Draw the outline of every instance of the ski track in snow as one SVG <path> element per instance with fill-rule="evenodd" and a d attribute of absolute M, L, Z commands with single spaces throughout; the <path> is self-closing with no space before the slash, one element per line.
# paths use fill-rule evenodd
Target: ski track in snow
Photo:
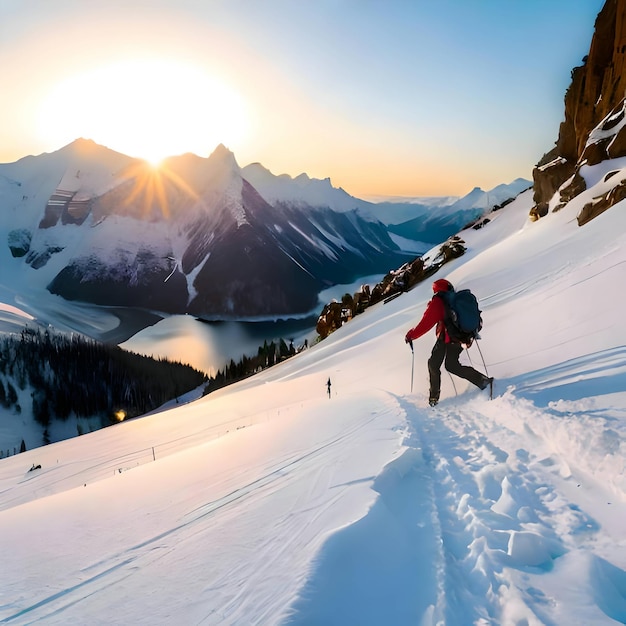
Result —
<path fill-rule="evenodd" d="M 518 409 L 519 399 L 509 393 L 491 402 L 476 396 L 459 411 L 458 403 L 444 404 L 431 412 L 421 411 L 405 401 L 407 414 L 421 447 L 424 460 L 431 473 L 435 509 L 441 534 L 443 579 L 445 604 L 437 608 L 445 624 L 564 624 L 559 611 L 563 604 L 580 619 L 580 624 L 599 624 L 626 619 L 625 572 L 598 555 L 596 533 L 600 525 L 593 516 L 601 511 L 587 511 L 571 500 L 561 488 L 562 482 L 593 480 L 585 463 L 554 451 L 554 432 L 537 432 L 528 424 L 529 412 Z M 555 598 L 550 595 L 550 581 L 541 580 L 558 570 L 558 576 L 591 581 L 598 578 L 604 583 L 592 585 L 592 598 L 576 592 L 565 598 L 561 586 Z M 609 587 L 620 591 L 622 610 L 606 599 Z M 550 416 L 536 409 L 538 424 L 550 423 Z M 602 517 L 613 515 L 610 501 Z M 603 547 L 606 558 L 611 558 L 611 545 Z M 468 607 L 472 607 L 475 613 L 468 616 Z M 623 503 L 616 515 L 624 513 Z"/>
<path fill-rule="evenodd" d="M 529 471 L 526 464 L 529 456 L 524 448 L 509 453 L 486 435 L 493 428 L 485 414 L 474 410 L 466 410 L 461 421 L 456 407 L 451 409 L 440 408 L 422 422 L 413 419 L 431 474 L 436 513 L 441 534 L 443 578 L 445 605 L 438 607 L 446 624 L 487 623 L 509 622 L 502 613 L 517 604 L 519 614 L 514 621 L 533 620 L 534 608 L 523 606 L 528 602 L 509 570 L 529 570 L 548 571 L 552 568 L 554 559 L 564 554 L 564 547 L 544 514 L 546 507 L 539 493 L 551 494 L 552 490 Z M 467 615 L 468 606 L 473 608 L 474 614 Z M 530 605 L 537 605 L 536 598 Z"/>
<path fill-rule="evenodd" d="M 116 623 L 124 623 L 124 605 L 131 600 L 133 586 L 142 586 L 142 573 L 156 565 L 165 572 L 183 566 L 187 550 L 197 550 L 197 541 L 206 546 L 206 562 L 220 561 L 221 546 L 211 538 L 240 533 L 242 554 L 263 551 L 263 557 L 242 558 L 237 571 L 205 568 L 198 572 L 196 585 L 185 598 L 172 597 L 171 615 L 183 609 L 189 615 L 189 602 L 198 606 L 192 624 L 245 624 L 252 607 L 268 604 L 261 612 L 271 616 L 284 610 L 280 593 L 277 598 L 272 590 L 290 583 L 295 595 L 300 581 L 292 580 L 284 563 L 311 557 L 325 538 L 317 536 L 316 521 L 323 516 L 336 517 L 335 509 L 352 484 L 332 484 L 336 468 L 349 462 L 349 451 L 358 456 L 360 446 L 367 445 L 372 423 L 385 419 L 389 411 L 386 401 L 372 399 L 371 414 L 351 420 L 351 425 L 329 433 L 297 452 L 286 447 L 284 453 L 260 458 L 256 478 L 249 480 L 250 473 L 234 466 L 231 475 L 216 475 L 205 488 L 212 494 L 214 489 L 225 491 L 222 495 L 188 511 L 184 516 L 171 520 L 169 526 L 147 538 L 145 531 L 140 533 L 138 542 L 122 541 L 123 547 L 112 544 L 105 558 L 89 564 L 78 561 L 32 595 L 30 603 L 0 601 L 0 623 L 66 623 L 77 615 L 97 617 L 99 611 L 82 613 L 85 604 L 109 588 L 119 589 L 120 603 L 116 610 Z M 238 505 L 247 499 L 246 510 L 267 507 L 267 491 L 284 491 L 290 493 L 285 510 L 270 510 L 265 517 L 269 521 L 265 545 L 247 546 L 245 538 L 256 535 L 248 526 L 259 522 L 255 516 L 238 515 Z M 236 595 L 227 592 L 233 577 L 243 581 Z M 254 438 L 253 427 L 234 432 L 235 437 Z M 283 538 L 281 549 L 277 551 L 273 535 L 277 531 Z M 331 409 L 341 411 L 342 403 L 332 403 Z M 204 614 L 206 605 L 215 607 L 209 615 Z M 317 510 L 311 519 L 309 511 L 312 505 Z M 105 486 L 110 480 L 100 480 L 96 484 Z M 312 490 L 314 495 L 313 504 L 309 501 Z M 158 593 L 168 594 L 163 587 Z M 29 503 L 36 508 L 37 501 Z"/>
<path fill-rule="evenodd" d="M 323 547 L 314 577 L 307 584 L 286 623 L 292 626 L 323 624 L 378 624 L 382 623 L 462 626 L 473 624 L 555 625 L 560 624 L 609 624 L 626 620 L 626 571 L 611 563 L 613 544 L 601 545 L 596 532 L 610 521 L 618 543 L 626 509 L 621 488 L 617 494 L 606 488 L 607 505 L 604 511 L 586 510 L 570 497 L 581 481 L 594 482 L 594 460 L 559 454 L 554 442 L 564 425 L 547 410 L 538 409 L 510 391 L 488 402 L 480 392 L 445 401 L 433 409 L 426 407 L 426 397 L 393 396 L 408 423 L 403 456 L 388 465 L 373 485 L 380 497 L 365 517 L 332 537 Z M 585 430 L 591 438 L 587 412 L 568 415 L 572 436 L 566 450 L 585 445 Z M 596 415 L 596 431 L 605 435 L 611 432 L 602 416 Z M 608 351 L 605 359 L 625 365 L 621 351 Z M 571 581 L 571 592 L 565 593 L 555 577 Z M 578 374 L 579 360 L 569 365 L 569 377 Z"/>

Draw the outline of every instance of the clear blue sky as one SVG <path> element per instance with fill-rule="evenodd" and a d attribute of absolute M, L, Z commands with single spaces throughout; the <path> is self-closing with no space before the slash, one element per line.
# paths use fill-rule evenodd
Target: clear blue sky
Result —
<path fill-rule="evenodd" d="M 120 151 L 147 158 L 190 151 L 206 156 L 221 142 L 232 150 L 241 166 L 257 160 L 274 172 L 328 178 L 354 195 L 463 195 L 476 185 L 486 189 L 520 176 L 530 178 L 533 165 L 554 145 L 563 116 L 563 98 L 570 81 L 570 73 L 588 51 L 595 19 L 604 0 L 307 0 L 0 0 L 0 163 L 59 148 L 81 135 Z"/>

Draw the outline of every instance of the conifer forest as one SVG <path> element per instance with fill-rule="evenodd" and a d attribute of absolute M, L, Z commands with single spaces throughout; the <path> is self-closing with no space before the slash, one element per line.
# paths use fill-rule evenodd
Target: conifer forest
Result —
<path fill-rule="evenodd" d="M 129 418 L 144 414 L 206 382 L 206 374 L 187 365 L 163 359 L 155 359 L 127 351 L 115 345 L 104 344 L 75 333 L 67 334 L 45 330 L 23 329 L 20 334 L 0 335 L 0 406 L 19 414 L 32 409 L 34 419 L 45 428 L 54 419 L 64 420 L 73 415 L 77 417 L 101 417 L 102 427 L 118 421 L 120 415 Z M 21 406 L 19 398 L 23 400 L 29 396 L 32 401 L 31 407 Z M 18 393 L 16 386 L 22 391 L 29 390 L 30 394 Z"/>

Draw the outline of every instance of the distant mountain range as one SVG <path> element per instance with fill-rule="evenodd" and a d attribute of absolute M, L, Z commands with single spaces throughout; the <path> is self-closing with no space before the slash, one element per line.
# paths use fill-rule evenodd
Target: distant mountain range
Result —
<path fill-rule="evenodd" d="M 487 207 L 485 196 L 496 199 L 496 195 L 478 190 L 444 208 L 410 203 L 372 203 L 352 197 L 326 180 L 274 175 L 258 163 L 240 169 L 233 154 L 221 145 L 207 159 L 188 154 L 166 160 L 161 170 L 82 138 L 55 152 L 26 157 L 14 163 L 0 165 L 0 243 L 1 281 L 18 278 L 25 284 L 42 287 L 67 299 L 106 305 L 116 305 L 224 319 L 306 313 L 316 307 L 318 291 L 330 285 L 346 283 L 366 274 L 383 273 L 414 256 L 393 233 L 412 240 L 436 243 L 456 232 L 470 212 L 477 217 Z M 502 186 L 502 194 L 512 197 L 524 186 L 517 181 L 511 186 Z M 390 226 L 398 215 L 410 218 L 405 224 Z"/>
<path fill-rule="evenodd" d="M 436 243 L 443 241 L 468 224 L 476 220 L 491 209 L 513 198 L 532 186 L 531 182 L 521 177 L 508 184 L 502 184 L 489 191 L 485 191 L 477 187 L 464 197 L 460 198 L 452 198 L 450 203 L 436 206 L 415 202 L 407 207 L 407 203 L 385 202 L 378 204 L 380 214 L 396 215 L 395 221 L 388 224 L 389 232 L 399 235 L 405 238 Z M 413 210 L 414 217 L 406 219 L 409 206 Z"/>

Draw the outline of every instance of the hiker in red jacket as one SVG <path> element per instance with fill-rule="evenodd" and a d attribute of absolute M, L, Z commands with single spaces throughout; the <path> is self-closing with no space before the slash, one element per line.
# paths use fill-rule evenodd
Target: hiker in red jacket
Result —
<path fill-rule="evenodd" d="M 425 334 L 436 325 L 436 341 L 428 362 L 428 366 L 430 381 L 429 402 L 430 406 L 435 406 L 439 401 L 441 382 L 441 375 L 440 368 L 445 359 L 445 367 L 450 373 L 465 379 L 482 389 L 486 388 L 493 383 L 493 378 L 488 377 L 471 367 L 459 364 L 459 359 L 463 346 L 459 343 L 452 342 L 446 330 L 444 322 L 445 312 L 445 306 L 441 297 L 437 297 L 436 293 L 454 290 L 452 284 L 445 279 L 437 279 L 432 286 L 434 295 L 429 302 L 420 322 L 406 334 L 405 341 L 409 343 Z"/>

